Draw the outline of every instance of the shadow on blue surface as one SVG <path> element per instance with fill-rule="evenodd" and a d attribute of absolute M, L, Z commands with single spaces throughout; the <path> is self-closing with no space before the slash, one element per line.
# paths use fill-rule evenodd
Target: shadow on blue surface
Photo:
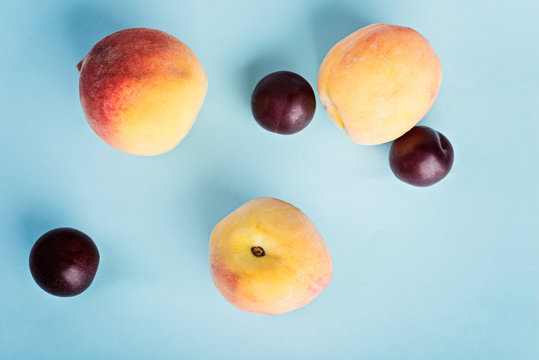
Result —
<path fill-rule="evenodd" d="M 254 89 L 260 80 L 267 75 L 274 72 L 284 70 L 289 70 L 286 65 L 290 62 L 283 56 L 282 51 L 275 50 L 273 51 L 268 51 L 255 57 L 244 66 L 243 71 L 243 78 L 240 84 L 243 88 L 242 94 L 250 106 L 252 93 Z"/>
<path fill-rule="evenodd" d="M 63 17 L 65 23 L 66 33 L 74 53 L 82 59 L 99 40 L 115 32 L 128 27 L 125 21 L 125 17 L 121 14 L 116 15 L 111 9 L 103 6 L 99 7 L 94 5 L 86 4 L 77 4 L 67 9 Z"/>
<path fill-rule="evenodd" d="M 32 207 L 32 210 L 23 213 L 19 218 L 19 236 L 21 241 L 25 244 L 32 246 L 39 237 L 48 231 L 58 227 L 69 227 L 68 223 L 62 225 L 58 225 L 61 218 L 65 222 L 69 217 L 64 212 L 59 209 L 52 210 L 49 204 L 45 205 L 41 204 L 40 206 Z"/>
<path fill-rule="evenodd" d="M 338 42 L 355 31 L 363 27 L 378 22 L 373 20 L 373 16 L 369 14 L 359 15 L 357 10 L 354 10 L 342 4 L 331 2 L 331 4 L 325 4 L 314 11 L 310 18 L 310 22 L 312 29 L 312 33 L 316 48 L 317 60 L 321 63 L 329 50 Z"/>
<path fill-rule="evenodd" d="M 197 236 L 193 237 L 202 241 L 189 241 L 188 249 L 194 252 L 193 256 L 199 256 L 206 261 L 207 257 L 210 235 L 216 224 L 233 211 L 246 202 L 254 198 L 251 194 L 249 190 L 243 190 L 239 188 L 227 186 L 228 182 L 224 182 L 217 176 L 213 177 L 207 177 L 200 179 L 192 189 L 178 198 L 178 204 L 176 212 L 182 216 L 178 220 L 178 226 L 185 228 L 196 229 Z M 189 211 L 185 211 L 186 204 L 188 204 Z"/>
<path fill-rule="evenodd" d="M 348 6 L 334 2 L 330 2 L 315 9 L 311 14 L 310 18 L 311 32 L 313 37 L 316 53 L 318 63 L 321 64 L 323 60 L 332 47 L 347 36 L 365 26 L 379 22 L 376 14 L 365 13 L 360 14 L 358 10 L 360 8 L 353 9 Z M 372 164 L 377 168 L 368 172 L 369 176 L 376 178 L 385 173 L 385 167 L 387 167 L 389 149 L 392 143 L 387 143 L 381 145 L 368 147 L 358 146 L 358 162 L 361 161 L 361 156 L 369 154 L 375 154 L 377 160 Z M 317 84 L 313 84 L 315 89 Z M 323 110 L 322 106 L 319 110 Z"/>

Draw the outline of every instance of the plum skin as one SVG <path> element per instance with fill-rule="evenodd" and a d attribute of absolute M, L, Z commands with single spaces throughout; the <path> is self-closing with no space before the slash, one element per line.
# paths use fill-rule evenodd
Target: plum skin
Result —
<path fill-rule="evenodd" d="M 46 233 L 37 240 L 30 253 L 29 260 L 30 271 L 37 284 L 45 291 L 53 295 L 64 297 L 79 295 L 91 285 L 97 271 L 100 256 L 97 247 L 91 238 L 76 229 L 68 228 L 57 228 Z"/>
<path fill-rule="evenodd" d="M 395 140 L 391 146 L 389 157 L 389 161 L 391 169 L 397 178 L 404 182 L 415 186 L 424 187 L 432 185 L 440 181 L 448 174 L 452 167 L 454 159 L 454 151 L 452 146 L 448 139 L 441 133 L 431 128 L 424 126 L 416 126 L 410 130 L 399 138 Z"/>
<path fill-rule="evenodd" d="M 251 100 L 251 107 L 253 115 L 258 124 L 268 131 L 286 135 L 294 134 L 304 129 L 311 121 L 314 115 L 316 107 L 316 100 L 314 92 L 309 83 L 302 77 L 294 72 L 286 71 L 279 71 L 270 74 L 261 79 L 254 89 Z"/>

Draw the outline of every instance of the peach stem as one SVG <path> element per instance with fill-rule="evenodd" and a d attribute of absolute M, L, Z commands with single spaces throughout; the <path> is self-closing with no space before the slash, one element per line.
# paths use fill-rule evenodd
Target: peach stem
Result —
<path fill-rule="evenodd" d="M 265 255 L 265 252 L 263 248 L 258 246 L 254 247 L 251 247 L 251 251 L 255 257 L 261 257 Z"/>

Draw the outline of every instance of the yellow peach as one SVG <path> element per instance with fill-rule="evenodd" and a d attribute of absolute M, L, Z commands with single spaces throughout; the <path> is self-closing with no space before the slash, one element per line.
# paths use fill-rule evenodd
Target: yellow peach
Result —
<path fill-rule="evenodd" d="M 207 88 L 207 78 L 203 67 L 194 54 L 185 44 L 173 36 L 158 30 L 143 28 L 135 28 L 119 31 L 105 38 L 96 44 L 78 66 L 80 72 L 79 89 L 82 107 L 89 125 L 105 142 L 122 151 L 133 154 L 150 156 L 166 152 L 174 148 L 189 132 L 203 103 Z"/>
<path fill-rule="evenodd" d="M 386 24 L 373 24 L 356 31 L 339 42 L 331 49 L 321 64 L 318 79 L 318 92 L 329 116 L 354 142 L 365 145 L 375 145 L 394 140 L 405 133 L 421 120 L 431 107 L 437 95 L 441 82 L 441 66 L 438 58 L 427 39 L 411 28 Z"/>
<path fill-rule="evenodd" d="M 212 232 L 210 240 L 210 271 L 215 285 L 224 298 L 238 309 L 249 312 L 268 314 L 278 314 L 288 312 L 308 304 L 326 287 L 332 276 L 333 267 L 330 253 L 322 237 L 308 217 L 299 209 L 288 203 L 272 198 L 258 198 L 246 203 L 219 222 Z"/>

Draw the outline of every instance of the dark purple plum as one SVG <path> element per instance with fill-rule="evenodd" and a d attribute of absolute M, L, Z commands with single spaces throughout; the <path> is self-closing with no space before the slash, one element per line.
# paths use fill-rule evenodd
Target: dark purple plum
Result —
<path fill-rule="evenodd" d="M 269 131 L 285 135 L 297 133 L 306 127 L 311 121 L 314 115 L 316 107 L 316 100 L 314 92 L 309 83 L 302 77 L 295 73 L 287 71 L 278 71 L 265 76 L 256 86 L 252 94 L 251 105 L 253 115 L 256 121 L 264 128 Z"/>
<path fill-rule="evenodd" d="M 31 250 L 29 261 L 31 274 L 38 285 L 47 292 L 54 295 L 65 297 L 78 295 L 87 289 L 94 279 L 98 266 L 100 257 L 97 247 L 90 237 L 80 231 L 70 228 L 59 228 L 47 232 L 38 239 Z"/>
<path fill-rule="evenodd" d="M 454 158 L 454 152 L 451 144 L 447 138 L 442 134 L 428 127 L 422 126 L 416 126 L 399 138 L 394 141 L 391 147 L 389 157 L 390 166 L 396 177 L 405 182 L 417 186 L 429 186 L 441 180 L 448 174 L 452 167 Z"/>

